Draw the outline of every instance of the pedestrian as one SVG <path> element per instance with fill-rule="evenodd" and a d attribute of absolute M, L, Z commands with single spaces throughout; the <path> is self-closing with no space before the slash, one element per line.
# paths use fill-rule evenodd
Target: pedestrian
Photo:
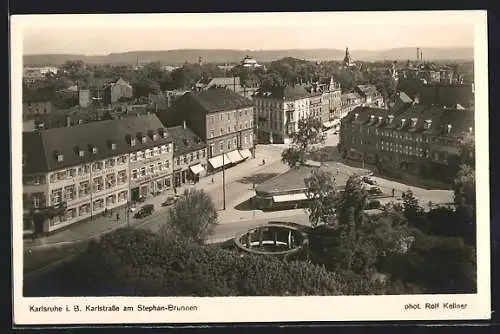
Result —
<path fill-rule="evenodd" d="M 392 192 L 392 197 L 395 197 L 395 190 L 393 187 Z"/>
<path fill-rule="evenodd" d="M 120 217 L 118 211 L 116 214 L 116 219 L 118 222 Z"/>
<path fill-rule="evenodd" d="M 211 183 L 214 183 L 214 178 L 212 177 L 211 179 Z"/>
<path fill-rule="evenodd" d="M 265 165 L 265 159 L 262 160 L 262 165 Z"/>

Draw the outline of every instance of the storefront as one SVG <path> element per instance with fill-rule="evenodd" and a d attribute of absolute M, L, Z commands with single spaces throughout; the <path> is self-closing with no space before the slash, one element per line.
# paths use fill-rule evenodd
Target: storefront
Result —
<path fill-rule="evenodd" d="M 132 181 L 131 184 L 131 199 L 133 202 L 138 201 L 143 198 L 149 198 L 147 197 L 157 196 L 172 188 L 172 175 L 161 175 L 153 177 L 149 176 L 146 176 L 140 180 Z"/>

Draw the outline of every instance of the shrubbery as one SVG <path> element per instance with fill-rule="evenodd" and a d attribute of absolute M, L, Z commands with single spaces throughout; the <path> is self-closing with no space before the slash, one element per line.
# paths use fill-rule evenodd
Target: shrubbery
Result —
<path fill-rule="evenodd" d="M 98 242 L 90 244 L 87 252 L 66 267 L 64 273 L 75 280 L 74 284 L 81 287 L 83 291 L 74 291 L 75 295 L 125 295 L 158 296 L 235 296 L 310 295 L 343 295 L 347 289 L 339 278 L 322 267 L 305 262 L 284 262 L 273 257 L 252 255 L 222 249 L 216 246 L 204 246 L 177 240 L 173 241 L 158 237 L 152 233 L 138 230 L 121 229 L 105 236 Z"/>

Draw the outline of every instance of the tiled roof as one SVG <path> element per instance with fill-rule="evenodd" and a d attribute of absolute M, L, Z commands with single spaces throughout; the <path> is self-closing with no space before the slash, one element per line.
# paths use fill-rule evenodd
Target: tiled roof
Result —
<path fill-rule="evenodd" d="M 275 99 L 283 99 L 289 101 L 301 99 L 305 98 L 309 96 L 309 94 L 303 86 L 297 85 L 295 86 L 275 87 L 268 89 L 262 89 L 258 91 L 255 95 L 257 97 L 261 97 Z"/>
<path fill-rule="evenodd" d="M 27 156 L 27 162 L 26 171 L 35 172 L 47 172 L 98 160 L 147 148 L 172 141 L 170 137 L 164 138 L 160 135 L 153 142 L 149 130 L 158 133 L 159 129 L 164 129 L 163 125 L 155 115 L 144 115 L 136 117 L 129 117 L 119 120 L 112 120 L 88 123 L 70 127 L 65 127 L 43 130 L 36 134 L 35 139 L 23 136 L 23 140 L 29 140 L 23 144 L 23 150 Z M 128 141 L 131 137 L 136 138 L 136 145 L 132 147 Z M 146 144 L 137 138 L 140 133 L 146 137 Z M 57 154 L 63 154 L 63 161 L 58 161 Z M 84 157 L 79 157 L 79 150 L 84 150 Z M 97 153 L 93 154 L 91 148 L 97 147 Z M 112 149 L 112 143 L 116 144 L 116 148 Z"/>
<path fill-rule="evenodd" d="M 361 107 L 356 108 L 343 118 L 342 122 L 362 124 L 369 126 L 379 126 L 387 129 L 406 130 L 412 132 L 419 132 L 437 135 L 442 135 L 459 136 L 464 132 L 468 132 L 470 127 L 474 128 L 474 112 L 467 109 L 460 110 L 454 109 L 446 109 L 436 106 L 430 106 L 418 104 L 407 105 L 406 109 L 396 110 L 389 110 Z M 377 121 L 379 116 L 384 117 L 382 125 Z M 394 116 L 392 122 L 388 122 L 388 115 Z M 427 121 L 431 121 L 428 129 L 425 128 Z M 370 122 L 370 115 L 374 116 L 374 122 Z M 451 125 L 450 131 L 448 133 L 448 125 Z M 357 119 L 354 114 L 358 114 Z M 416 120 L 415 124 L 411 121 Z M 404 124 L 401 123 L 404 118 Z"/>
<path fill-rule="evenodd" d="M 206 147 L 206 143 L 188 128 L 184 128 L 183 126 L 176 126 L 174 127 L 168 127 L 167 131 L 174 144 L 174 155 L 176 156 L 191 152 L 200 150 Z"/>
<path fill-rule="evenodd" d="M 371 85 L 357 85 L 356 87 L 360 92 L 366 96 L 374 96 L 379 94 L 375 86 Z"/>
<path fill-rule="evenodd" d="M 194 100 L 208 113 L 230 110 L 233 110 L 252 106 L 254 102 L 228 89 L 220 88 L 214 88 L 199 92 L 187 92 L 183 97 Z"/>

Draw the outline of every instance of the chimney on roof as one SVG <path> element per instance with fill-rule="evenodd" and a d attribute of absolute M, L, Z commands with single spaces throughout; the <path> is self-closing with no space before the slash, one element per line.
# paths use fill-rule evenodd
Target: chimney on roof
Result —
<path fill-rule="evenodd" d="M 186 129 L 187 127 L 185 119 L 183 122 L 183 128 Z"/>
<path fill-rule="evenodd" d="M 71 118 L 70 116 L 66 116 L 66 125 L 67 127 L 71 127 Z"/>

